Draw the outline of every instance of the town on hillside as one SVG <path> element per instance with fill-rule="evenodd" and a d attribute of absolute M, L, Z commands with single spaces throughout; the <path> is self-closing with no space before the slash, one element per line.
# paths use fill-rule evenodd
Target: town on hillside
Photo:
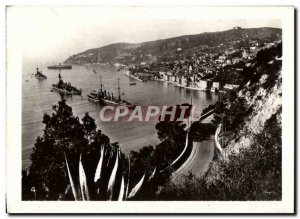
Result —
<path fill-rule="evenodd" d="M 65 61 L 75 64 L 104 63 L 113 65 L 119 70 L 123 70 L 124 75 L 128 76 L 140 81 L 153 80 L 170 83 L 182 88 L 212 92 L 222 92 L 239 87 L 242 83 L 240 75 L 244 68 L 250 67 L 254 63 L 257 52 L 263 49 L 272 47 L 276 44 L 281 43 L 281 31 L 274 29 L 269 30 L 270 34 L 266 34 L 266 28 L 244 29 L 241 27 L 233 27 L 233 29 L 224 32 L 206 33 L 195 36 L 186 37 L 184 36 L 172 39 L 167 39 L 162 42 L 147 42 L 142 45 L 128 44 L 123 43 L 111 45 L 116 53 L 112 55 L 112 49 L 108 50 L 109 46 L 102 47 L 100 50 L 93 49 L 77 55 L 72 56 Z M 113 62 L 106 63 L 107 56 L 112 57 Z M 209 42 L 208 38 L 212 38 Z M 221 37 L 224 37 L 223 41 Z"/>

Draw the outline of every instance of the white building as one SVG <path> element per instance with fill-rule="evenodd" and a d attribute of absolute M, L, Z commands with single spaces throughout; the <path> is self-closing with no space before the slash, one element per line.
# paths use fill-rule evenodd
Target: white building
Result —
<path fill-rule="evenodd" d="M 215 88 L 219 89 L 220 87 L 220 83 L 218 82 L 213 82 L 212 87 Z"/>
<path fill-rule="evenodd" d="M 164 80 L 167 81 L 168 81 L 168 75 L 164 74 L 163 77 Z"/>
<path fill-rule="evenodd" d="M 200 91 L 201 90 L 206 90 L 207 88 L 207 81 L 201 80 L 200 81 L 196 83 L 196 84 Z"/>
<path fill-rule="evenodd" d="M 221 57 L 220 55 L 217 61 L 220 63 L 222 63 L 226 60 L 226 56 L 222 55 Z"/>
<path fill-rule="evenodd" d="M 182 76 L 181 79 L 181 85 L 186 87 L 187 85 L 187 79 L 186 78 Z"/>
<path fill-rule="evenodd" d="M 166 72 L 160 71 L 159 74 L 162 78 L 165 74 L 166 76 Z"/>
<path fill-rule="evenodd" d="M 219 90 L 220 86 L 219 82 L 213 82 L 212 86 L 210 91 L 213 92 L 215 92 Z"/>
<path fill-rule="evenodd" d="M 239 87 L 239 85 L 227 84 L 225 84 L 224 88 L 227 89 L 232 90 Z"/>

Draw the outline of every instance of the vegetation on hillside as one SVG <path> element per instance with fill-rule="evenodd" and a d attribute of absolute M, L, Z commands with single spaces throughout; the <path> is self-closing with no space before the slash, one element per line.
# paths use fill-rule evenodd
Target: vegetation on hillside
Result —
<path fill-rule="evenodd" d="M 281 116 L 282 112 L 280 107 L 265 122 L 261 131 L 256 133 L 251 133 L 252 141 L 250 146 L 246 147 L 240 147 L 238 151 L 225 149 L 222 154 L 223 157 L 216 157 L 207 174 L 201 178 L 197 178 L 189 176 L 182 177 L 182 182 L 171 182 L 162 189 L 158 197 L 159 200 L 281 200 L 282 196 L 282 149 Z M 220 98 L 220 101 L 215 104 L 216 116 L 215 114 L 216 123 L 222 122 L 225 127 L 226 133 L 222 133 L 223 144 L 221 145 L 226 148 L 229 143 L 241 137 L 239 130 L 241 130 L 254 113 L 258 113 L 254 108 L 256 103 L 263 98 L 267 98 L 266 94 L 262 96 L 258 96 L 257 91 L 263 89 L 267 92 L 272 92 L 276 86 L 280 86 L 281 82 L 281 65 L 282 45 L 279 44 L 274 47 L 260 51 L 257 55 L 256 61 L 251 68 L 247 68 L 243 70 L 245 74 L 241 77 L 245 82 L 240 88 L 227 93 Z M 250 97 L 254 98 L 254 102 L 250 104 L 246 97 L 250 92 Z M 272 110 L 268 108 L 262 110 Z"/>
<path fill-rule="evenodd" d="M 38 137 L 34 146 L 31 156 L 31 166 L 26 170 L 22 170 L 22 200 L 75 200 L 71 193 L 66 164 L 65 155 L 68 161 L 70 170 L 74 178 L 78 180 L 78 166 L 80 154 L 87 179 L 87 183 L 90 188 L 94 189 L 94 177 L 100 156 L 101 146 L 104 146 L 108 154 L 119 149 L 118 143 L 111 143 L 108 137 L 98 130 L 94 119 L 87 114 L 81 120 L 73 115 L 72 108 L 66 104 L 66 100 L 58 101 L 58 105 L 53 106 L 54 113 L 51 115 L 45 114 L 43 120 L 45 127 L 43 136 Z M 150 145 L 142 148 L 137 152 L 133 151 L 130 154 L 130 186 L 136 185 L 144 174 L 150 176 L 154 169 L 161 170 L 165 169 L 181 152 L 184 146 L 186 133 L 184 123 L 178 122 L 160 121 L 156 126 L 161 143 L 154 147 Z M 137 198 L 145 200 L 149 200 L 154 199 L 155 192 L 152 191 L 158 186 L 164 184 L 168 178 L 172 170 L 165 171 L 156 181 L 156 184 L 142 192 Z M 122 169 L 127 182 L 129 168 L 128 163 L 128 158 L 121 154 L 122 160 Z M 108 169 L 112 170 L 112 166 Z M 150 188 L 152 192 L 148 192 Z"/>

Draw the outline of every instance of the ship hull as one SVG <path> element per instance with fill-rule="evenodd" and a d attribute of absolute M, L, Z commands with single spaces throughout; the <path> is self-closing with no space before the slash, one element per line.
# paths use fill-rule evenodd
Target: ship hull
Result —
<path fill-rule="evenodd" d="M 93 101 L 91 102 L 99 103 L 99 102 L 106 105 L 113 106 L 127 106 L 129 108 L 134 108 L 135 106 L 131 104 L 121 103 L 116 102 L 111 100 L 107 100 L 102 98 L 99 99 L 94 97 L 90 95 L 88 95 L 88 100 Z"/>
<path fill-rule="evenodd" d="M 70 65 L 56 65 L 52 66 L 48 66 L 48 69 L 72 69 L 72 66 Z"/>
<path fill-rule="evenodd" d="M 39 76 L 35 75 L 36 78 L 40 80 L 47 79 L 47 77 L 45 76 Z"/>
<path fill-rule="evenodd" d="M 52 89 L 60 93 L 62 93 L 72 95 L 81 95 L 81 92 L 79 91 L 68 91 L 58 88 L 54 86 L 53 85 Z"/>
<path fill-rule="evenodd" d="M 88 100 L 89 100 L 96 103 L 100 102 L 102 100 L 92 97 L 93 96 L 88 96 Z"/>
<path fill-rule="evenodd" d="M 106 105 L 115 106 L 127 106 L 129 108 L 133 108 L 136 106 L 134 105 L 125 103 L 121 103 L 110 100 L 102 99 L 102 100 Z"/>

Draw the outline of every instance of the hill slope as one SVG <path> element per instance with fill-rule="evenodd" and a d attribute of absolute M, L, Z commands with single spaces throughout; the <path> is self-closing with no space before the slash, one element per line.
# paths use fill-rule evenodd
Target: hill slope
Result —
<path fill-rule="evenodd" d="M 243 45 L 243 41 L 248 40 L 252 40 L 269 41 L 279 37 L 282 33 L 281 29 L 264 27 L 265 28 L 235 29 L 220 32 L 200 33 L 202 34 L 180 36 L 172 38 L 140 43 L 138 44 L 120 43 L 112 44 L 98 48 L 90 49 L 81 53 L 71 56 L 64 62 L 75 64 L 94 63 L 111 63 L 134 64 L 142 62 L 151 62 L 160 59 L 169 59 L 179 52 L 187 56 L 193 54 L 194 52 L 214 49 L 218 52 L 220 52 L 224 49 L 231 47 L 238 47 Z"/>
<path fill-rule="evenodd" d="M 218 137 L 222 149 L 215 149 L 215 156 L 209 170 L 203 178 L 187 177 L 181 182 L 177 184 L 169 184 L 161 191 L 159 199 L 168 200 L 277 200 L 282 200 L 282 165 L 281 161 L 282 157 L 282 123 L 281 119 L 282 111 L 282 63 L 281 59 L 282 53 L 282 44 L 280 43 L 270 48 L 267 48 L 258 52 L 255 62 L 252 66 L 243 70 L 244 74 L 251 72 L 251 79 L 238 89 L 239 90 L 226 93 L 222 98 L 222 100 L 215 105 L 216 111 L 215 117 L 217 123 L 222 123 L 223 128 Z"/>

